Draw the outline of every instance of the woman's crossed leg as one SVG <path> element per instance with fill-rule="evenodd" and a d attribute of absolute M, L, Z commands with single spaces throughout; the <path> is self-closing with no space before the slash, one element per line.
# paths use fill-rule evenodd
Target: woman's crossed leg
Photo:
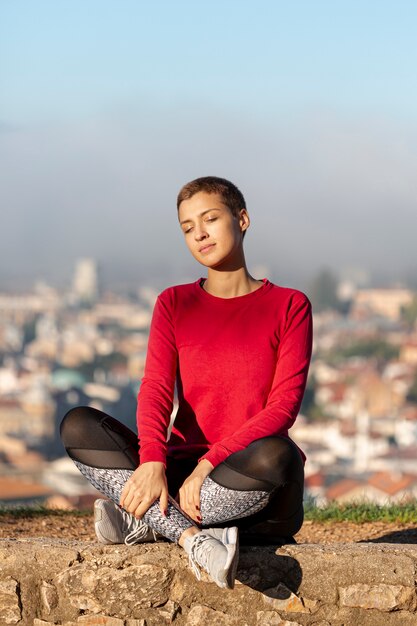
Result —
<path fill-rule="evenodd" d="M 255 441 L 245 449 L 231 455 L 211 472 L 202 485 L 200 497 L 200 512 L 202 520 L 202 532 L 192 519 L 185 515 L 174 498 L 180 486 L 196 465 L 197 460 L 176 461 L 167 459 L 167 476 L 170 495 L 165 517 L 160 510 L 158 501 L 151 505 L 140 521 L 118 506 L 124 485 L 139 465 L 138 438 L 132 431 L 115 419 L 92 407 L 77 407 L 66 414 L 61 425 L 61 437 L 67 452 L 83 475 L 102 493 L 114 502 L 116 506 L 101 500 L 96 503 L 96 511 L 103 519 L 96 521 L 96 532 L 99 538 L 102 527 L 113 539 L 103 542 L 112 543 L 124 541 L 128 544 L 157 538 L 156 533 L 183 546 L 189 552 L 191 562 L 196 561 L 209 572 L 220 586 L 232 586 L 237 562 L 237 530 L 226 527 L 231 520 L 240 527 L 246 540 L 261 543 L 282 542 L 300 528 L 302 523 L 303 464 L 298 450 L 290 440 L 279 437 L 271 437 Z M 217 563 L 207 563 L 203 543 L 223 542 L 218 573 Z M 227 561 L 228 571 L 224 573 L 222 559 Z M 201 539 L 192 541 L 199 534 Z M 213 525 L 220 528 L 206 528 Z"/>

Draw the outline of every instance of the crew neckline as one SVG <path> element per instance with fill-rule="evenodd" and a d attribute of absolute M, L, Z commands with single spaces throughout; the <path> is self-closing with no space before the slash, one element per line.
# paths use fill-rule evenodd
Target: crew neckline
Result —
<path fill-rule="evenodd" d="M 198 292 L 199 296 L 204 298 L 213 302 L 222 303 L 233 303 L 245 301 L 254 299 L 259 297 L 266 293 L 272 287 L 272 283 L 266 278 L 261 279 L 263 284 L 256 290 L 246 294 L 240 296 L 236 296 L 231 298 L 225 298 L 213 295 L 207 292 L 203 287 L 203 285 L 207 278 L 201 277 L 195 282 L 195 286 Z"/>

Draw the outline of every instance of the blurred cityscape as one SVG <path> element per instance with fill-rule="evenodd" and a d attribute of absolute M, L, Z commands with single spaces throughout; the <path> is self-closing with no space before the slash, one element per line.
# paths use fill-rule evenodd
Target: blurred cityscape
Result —
<path fill-rule="evenodd" d="M 75 405 L 90 405 L 101 409 L 116 417 L 135 430 L 136 397 L 143 372 L 149 327 L 157 290 L 146 286 L 125 295 L 99 290 L 96 262 L 92 259 L 79 259 L 76 264 L 71 288 L 62 293 L 45 283 L 37 283 L 29 293 L 0 293 L 0 499 L 4 505 L 41 504 L 62 508 L 90 508 L 97 493 L 83 478 L 65 453 L 59 438 L 59 424 L 66 411 Z M 308 384 L 300 415 L 291 431 L 292 437 L 307 455 L 305 497 L 320 505 L 332 500 L 345 501 L 369 500 L 379 503 L 395 502 L 417 497 L 417 341 L 417 293 L 405 287 L 363 285 L 360 275 L 341 280 L 324 270 L 315 279 L 308 294 L 314 307 L 314 349 Z"/>

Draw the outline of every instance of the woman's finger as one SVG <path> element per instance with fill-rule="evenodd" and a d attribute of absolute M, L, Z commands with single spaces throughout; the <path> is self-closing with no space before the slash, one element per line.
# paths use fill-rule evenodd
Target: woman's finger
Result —
<path fill-rule="evenodd" d="M 138 494 L 137 494 L 132 496 L 132 497 L 125 501 L 125 504 L 124 509 L 128 512 L 132 514 L 133 514 L 142 501 L 144 499 Z"/>
<path fill-rule="evenodd" d="M 194 504 L 194 500 L 190 485 L 187 485 L 184 489 L 184 506 L 181 506 L 187 515 L 197 522 L 199 521 L 197 515 L 197 511 Z"/>
<path fill-rule="evenodd" d="M 202 522 L 201 518 L 199 506 L 200 502 L 200 496 L 199 498 L 200 491 L 199 486 L 196 485 L 194 489 L 193 488 L 192 499 L 192 508 L 194 515 L 194 519 L 198 520 L 196 521 L 200 523 Z"/>
<path fill-rule="evenodd" d="M 133 487 L 129 487 L 129 489 L 127 493 L 124 498 L 122 506 L 124 508 L 127 510 L 130 508 L 131 504 L 135 497 L 140 499 L 141 494 L 134 489 Z"/>
<path fill-rule="evenodd" d="M 125 506 L 126 502 L 133 494 L 138 492 L 138 485 L 136 485 L 134 481 L 131 476 L 131 478 L 127 480 L 123 488 L 120 498 L 120 502 L 121 506 Z"/>
<path fill-rule="evenodd" d="M 199 509 L 199 505 L 200 497 L 199 499 L 200 489 L 200 483 L 195 482 L 192 487 L 191 496 L 192 506 L 197 512 Z"/>
<path fill-rule="evenodd" d="M 130 490 L 130 484 L 128 479 L 125 484 L 122 490 L 121 495 L 119 501 L 120 506 L 124 507 L 124 503 L 125 499 L 128 494 Z"/>
<path fill-rule="evenodd" d="M 147 512 L 150 507 L 155 501 L 155 500 L 150 499 L 141 500 L 138 504 L 131 512 L 137 519 L 141 519 L 146 512 Z"/>
<path fill-rule="evenodd" d="M 161 492 L 160 499 L 160 509 L 162 516 L 166 516 L 168 508 L 168 490 L 164 490 Z"/>
<path fill-rule="evenodd" d="M 150 497 L 140 489 L 133 484 L 131 484 L 129 490 L 126 495 L 124 499 L 122 507 L 126 510 L 131 513 L 136 508 L 139 501 L 145 500 Z"/>
<path fill-rule="evenodd" d="M 189 515 L 188 489 L 184 486 L 182 487 L 180 491 L 180 505 L 181 509 Z"/>

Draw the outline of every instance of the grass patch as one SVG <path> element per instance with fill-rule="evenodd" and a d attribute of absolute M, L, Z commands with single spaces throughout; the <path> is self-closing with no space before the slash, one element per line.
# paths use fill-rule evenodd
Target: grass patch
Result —
<path fill-rule="evenodd" d="M 347 521 L 355 523 L 372 522 L 380 521 L 385 522 L 417 523 L 417 500 L 403 502 L 405 503 L 381 505 L 370 502 L 364 502 L 341 504 L 336 502 L 332 502 L 323 507 L 318 507 L 310 503 L 306 503 L 305 508 L 305 520 L 319 522 L 340 522 Z"/>
<path fill-rule="evenodd" d="M 92 515 L 92 509 L 80 510 L 75 510 L 53 509 L 40 505 L 29 506 L 25 505 L 7 506 L 0 505 L 0 520 L 2 516 L 12 516 L 16 518 L 32 518 L 52 516 L 57 517 L 75 516 L 82 517 Z"/>
<path fill-rule="evenodd" d="M 321 522 L 351 522 L 355 523 L 376 522 L 417 523 L 417 500 L 403 502 L 405 503 L 381 505 L 370 502 L 363 502 L 343 504 L 332 502 L 323 507 L 318 507 L 310 502 L 306 502 L 304 519 L 308 521 Z M 0 505 L 0 516 L 12 516 L 16 518 L 59 517 L 73 516 L 82 517 L 92 515 L 92 509 L 78 510 L 51 509 L 41 505 L 30 506 L 26 505 L 6 506 Z"/>

